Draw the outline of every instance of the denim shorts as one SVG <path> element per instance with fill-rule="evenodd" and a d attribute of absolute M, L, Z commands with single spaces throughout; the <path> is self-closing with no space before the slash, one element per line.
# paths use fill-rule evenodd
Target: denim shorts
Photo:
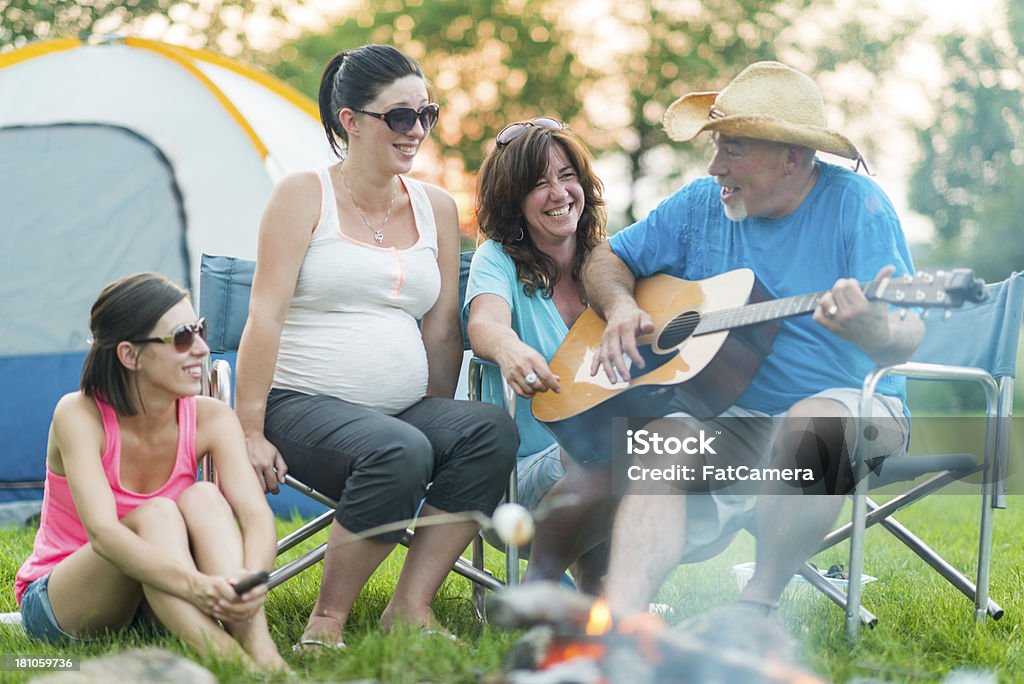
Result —
<path fill-rule="evenodd" d="M 55 617 L 48 595 L 48 581 L 51 573 L 47 574 L 31 583 L 23 593 L 21 604 L 22 627 L 28 636 L 53 643 L 57 643 L 71 641 L 80 642 L 85 640 L 68 633 L 61 629 Z"/>
<path fill-rule="evenodd" d="M 554 444 L 546 449 L 519 459 L 517 473 L 517 484 L 518 502 L 531 511 L 535 511 L 539 505 L 541 500 L 555 484 L 565 476 L 565 471 L 561 461 L 561 450 L 558 444 Z"/>
<path fill-rule="evenodd" d="M 72 642 L 83 643 L 91 641 L 90 637 L 80 637 L 68 633 L 61 628 L 56 619 L 48 595 L 48 583 L 51 572 L 32 582 L 26 589 L 22 597 L 21 606 L 22 626 L 25 633 L 30 637 L 53 643 L 63 643 Z M 166 629 L 146 615 L 140 606 L 136 611 L 131 622 L 126 629 L 138 629 L 146 638 L 154 638 L 168 635 Z"/>

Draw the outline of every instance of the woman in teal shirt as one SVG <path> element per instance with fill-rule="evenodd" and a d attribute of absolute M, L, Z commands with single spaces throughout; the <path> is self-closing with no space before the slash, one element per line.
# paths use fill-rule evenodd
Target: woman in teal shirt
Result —
<path fill-rule="evenodd" d="M 584 467 L 572 460 L 533 416 L 529 404 L 536 392 L 559 391 L 559 380 L 547 365 L 570 327 L 588 305 L 579 280 L 584 260 L 605 235 L 606 216 L 601 183 L 593 171 L 592 157 L 583 142 L 555 119 L 540 118 L 508 125 L 498 134 L 495 147 L 485 160 L 479 176 L 477 211 L 480 234 L 486 238 L 474 255 L 463 313 L 468 319 L 468 333 L 474 354 L 495 363 L 517 395 L 516 423 L 520 434 L 518 477 L 520 502 L 532 510 L 558 497 L 572 495 L 575 505 L 558 507 L 539 521 L 524 581 L 558 579 L 571 564 L 579 589 L 597 595 L 607 564 L 607 543 L 614 506 L 609 470 Z"/>

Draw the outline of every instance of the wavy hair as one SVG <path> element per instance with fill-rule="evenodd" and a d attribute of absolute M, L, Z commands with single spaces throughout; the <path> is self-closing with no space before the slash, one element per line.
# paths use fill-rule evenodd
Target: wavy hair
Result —
<path fill-rule="evenodd" d="M 576 232 L 576 249 L 572 267 L 572 278 L 580 283 L 583 264 L 594 247 L 605 238 L 607 217 L 603 195 L 603 185 L 594 172 L 592 155 L 580 138 L 567 129 L 555 130 L 533 125 L 506 145 L 492 149 L 485 159 L 478 177 L 476 212 L 480 234 L 501 244 L 515 264 L 518 280 L 523 283 L 525 294 L 532 296 L 538 291 L 550 298 L 559 276 L 555 262 L 534 245 L 522 212 L 522 202 L 547 170 L 549 145 L 558 144 L 574 168 L 584 193 L 584 206 Z"/>

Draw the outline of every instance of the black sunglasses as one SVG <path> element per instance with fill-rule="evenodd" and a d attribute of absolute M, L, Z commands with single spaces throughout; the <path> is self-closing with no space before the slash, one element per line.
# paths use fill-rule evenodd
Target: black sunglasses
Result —
<path fill-rule="evenodd" d="M 523 122 L 517 122 L 508 125 L 501 130 L 496 137 L 496 143 L 498 147 L 502 147 L 510 143 L 525 132 L 529 127 L 540 127 L 552 130 L 565 130 L 568 126 L 554 119 L 546 117 L 540 117 Z"/>
<path fill-rule="evenodd" d="M 413 129 L 417 119 L 425 131 L 429 131 L 436 125 L 439 114 L 439 105 L 432 103 L 424 106 L 419 111 L 406 107 L 395 108 L 385 113 L 373 112 L 355 108 L 354 111 L 378 118 L 386 123 L 390 129 L 398 133 L 406 133 Z"/>
<path fill-rule="evenodd" d="M 185 352 L 190 350 L 193 345 L 195 336 L 196 335 L 205 340 L 207 333 L 207 326 L 205 318 L 201 318 L 194 324 L 184 324 L 176 328 L 171 335 L 163 337 L 155 337 L 142 339 L 128 340 L 132 343 L 156 343 L 173 344 L 177 352 Z"/>

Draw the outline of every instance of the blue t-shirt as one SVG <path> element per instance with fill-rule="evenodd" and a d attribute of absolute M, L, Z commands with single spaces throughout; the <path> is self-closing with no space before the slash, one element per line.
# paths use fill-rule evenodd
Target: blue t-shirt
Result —
<path fill-rule="evenodd" d="M 569 331 L 552 300 L 539 291 L 532 296 L 526 296 L 523 283 L 518 281 L 514 262 L 499 243 L 489 240 L 479 246 L 474 255 L 470 269 L 464 306 L 462 312 L 464 322 L 468 320 L 470 305 L 474 297 L 483 294 L 494 294 L 505 300 L 511 306 L 512 328 L 523 342 L 536 350 L 549 362 Z M 547 448 L 556 442 L 551 434 L 533 417 L 530 400 L 516 396 L 516 422 L 520 437 L 519 457 L 527 456 Z M 502 396 L 496 370 L 489 378 L 485 375 L 483 398 L 487 400 Z"/>
<path fill-rule="evenodd" d="M 646 217 L 609 238 L 612 249 L 638 277 L 663 272 L 688 280 L 700 280 L 742 267 L 750 268 L 773 297 L 779 298 L 829 290 L 840 277 L 870 282 L 884 265 L 895 265 L 895 276 L 913 272 L 912 262 L 896 213 L 881 189 L 870 179 L 843 168 L 818 161 L 820 174 L 814 187 L 795 212 L 781 219 L 749 218 L 739 222 L 727 219 L 720 198 L 720 187 L 712 177 L 699 178 L 668 197 Z M 834 387 L 860 387 L 864 377 L 876 365 L 859 348 L 824 329 L 807 314 L 784 320 L 769 356 L 736 405 L 774 415 L 783 412 L 800 399 Z M 879 392 L 905 399 L 905 379 L 888 377 L 880 381 Z"/>

